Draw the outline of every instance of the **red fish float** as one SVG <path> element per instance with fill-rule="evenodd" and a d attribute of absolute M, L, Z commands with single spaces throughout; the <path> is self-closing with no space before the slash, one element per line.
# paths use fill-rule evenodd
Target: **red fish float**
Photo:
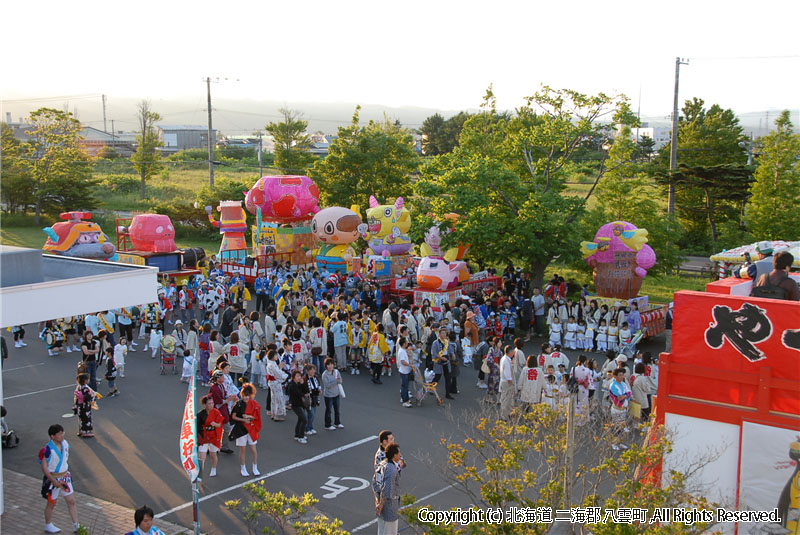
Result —
<path fill-rule="evenodd" d="M 249 191 L 245 193 L 245 206 L 251 214 L 256 215 L 256 208 L 260 207 L 263 220 L 284 223 L 309 220 L 319 211 L 319 191 L 315 183 L 308 176 L 300 176 L 286 175 L 284 176 L 265 176 L 260 178 Z"/>
<path fill-rule="evenodd" d="M 75 211 L 60 213 L 60 218 L 65 221 L 56 223 L 51 227 L 46 227 L 42 230 L 48 235 L 48 239 L 42 249 L 48 252 L 59 255 L 83 258 L 107 260 L 115 254 L 116 248 L 109 240 L 97 223 L 86 221 L 92 217 L 92 213 Z"/>
<path fill-rule="evenodd" d="M 174 240 L 175 236 L 175 230 L 168 216 L 159 214 L 143 214 L 134 216 L 129 228 L 129 233 L 132 245 L 137 251 L 146 251 L 160 253 L 174 252 L 177 248 Z"/>

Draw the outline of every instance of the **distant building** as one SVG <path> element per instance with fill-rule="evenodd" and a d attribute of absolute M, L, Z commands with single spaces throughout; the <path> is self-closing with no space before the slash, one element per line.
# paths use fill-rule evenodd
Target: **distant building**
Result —
<path fill-rule="evenodd" d="M 329 135 L 325 135 L 319 132 L 310 136 L 311 140 L 311 145 L 310 152 L 315 156 L 322 158 L 328 155 L 331 142 L 338 136 Z"/>
<path fill-rule="evenodd" d="M 112 148 L 119 155 L 125 157 L 131 156 L 135 151 L 136 133 L 110 132 L 105 132 L 96 128 L 85 126 L 80 133 L 81 139 L 79 143 L 87 152 L 90 156 L 95 157 L 99 155 L 107 147 Z"/>
<path fill-rule="evenodd" d="M 646 136 L 654 140 L 655 141 L 654 150 L 658 150 L 670 142 L 671 134 L 671 127 L 656 126 L 650 127 L 649 128 L 648 123 L 644 122 L 641 127 L 635 128 L 631 128 L 631 135 L 633 140 L 637 142 Z"/>
<path fill-rule="evenodd" d="M 169 154 L 188 149 L 207 148 L 208 144 L 208 127 L 199 125 L 157 125 L 159 138 L 163 144 L 161 151 Z M 212 136 L 216 141 L 216 130 L 212 130 Z"/>
<path fill-rule="evenodd" d="M 244 148 L 242 149 L 253 148 L 257 149 L 259 145 L 259 140 L 258 136 L 224 136 L 217 144 L 217 146 L 231 147 Z"/>

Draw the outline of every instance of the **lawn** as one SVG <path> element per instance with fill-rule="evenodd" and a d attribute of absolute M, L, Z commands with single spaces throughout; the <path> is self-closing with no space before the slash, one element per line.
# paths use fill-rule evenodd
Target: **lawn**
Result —
<path fill-rule="evenodd" d="M 673 293 L 679 290 L 685 290 L 704 291 L 706 283 L 712 280 L 708 278 L 704 278 L 670 275 L 661 276 L 651 275 L 646 276 L 639 295 L 648 295 L 652 303 L 667 303 L 673 300 Z M 575 298 L 579 297 L 582 285 L 588 282 L 593 292 L 592 277 L 590 273 L 558 265 L 551 265 L 546 269 L 545 280 L 549 280 L 556 273 L 565 278 L 568 283 L 570 295 Z"/>

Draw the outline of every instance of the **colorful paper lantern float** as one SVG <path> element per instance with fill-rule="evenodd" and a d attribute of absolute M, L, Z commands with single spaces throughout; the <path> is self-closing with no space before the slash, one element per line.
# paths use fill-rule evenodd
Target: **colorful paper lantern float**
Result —
<path fill-rule="evenodd" d="M 52 254 L 73 257 L 106 260 L 110 259 L 116 254 L 116 248 L 98 224 L 87 220 L 92 218 L 92 214 L 88 212 L 73 211 L 61 213 L 60 217 L 63 221 L 56 223 L 51 227 L 46 227 L 42 230 L 49 237 L 42 249 Z"/>

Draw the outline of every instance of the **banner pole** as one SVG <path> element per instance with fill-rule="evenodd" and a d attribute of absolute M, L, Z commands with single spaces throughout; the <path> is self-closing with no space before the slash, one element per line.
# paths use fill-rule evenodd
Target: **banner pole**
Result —
<path fill-rule="evenodd" d="M 200 535 L 199 516 L 199 473 L 192 483 L 193 487 L 193 511 L 194 529 L 195 535 Z M 197 408 L 196 390 L 197 359 L 193 358 L 192 371 L 191 386 L 192 390 L 193 406 Z M 193 455 L 195 459 L 197 458 L 198 438 L 198 430 L 196 424 L 194 427 L 194 450 Z"/>

